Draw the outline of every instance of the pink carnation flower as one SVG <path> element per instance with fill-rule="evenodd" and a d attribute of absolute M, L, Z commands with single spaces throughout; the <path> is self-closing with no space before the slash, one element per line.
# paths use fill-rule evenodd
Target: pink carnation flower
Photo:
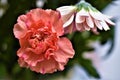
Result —
<path fill-rule="evenodd" d="M 61 19 L 59 13 L 51 10 L 33 9 L 25 15 L 23 15 L 19 16 L 17 22 L 14 26 L 14 27 L 13 31 L 16 38 L 19 39 L 20 45 L 21 48 L 17 51 L 17 54 L 19 58 L 18 61 L 21 67 L 25 67 L 29 68 L 33 71 L 35 71 L 39 73 L 45 74 L 46 73 L 52 73 L 58 70 L 63 70 L 64 68 L 64 67 L 68 61 L 68 59 L 73 57 L 74 53 L 71 42 L 66 38 L 65 37 L 61 38 L 59 36 L 63 35 L 63 24 Z"/>
<path fill-rule="evenodd" d="M 76 30 L 80 31 L 84 31 L 87 30 L 87 31 L 91 30 L 95 33 L 99 33 L 97 32 L 97 28 L 101 30 L 105 29 L 104 30 L 106 31 L 110 29 L 108 25 L 108 24 L 113 25 L 115 24 L 109 19 L 112 18 L 103 14 L 93 7 L 88 3 L 84 1 L 81 1 L 80 3 L 75 6 L 63 6 L 56 9 L 60 12 L 60 13 L 62 17 L 64 24 L 65 31 L 68 31 L 65 33 L 69 33 L 67 32 L 71 33 L 71 32 Z"/>

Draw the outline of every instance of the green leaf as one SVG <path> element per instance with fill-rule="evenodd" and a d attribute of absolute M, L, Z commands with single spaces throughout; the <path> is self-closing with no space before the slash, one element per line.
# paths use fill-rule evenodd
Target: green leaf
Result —
<path fill-rule="evenodd" d="M 86 59 L 83 59 L 83 58 L 79 60 L 79 64 L 85 69 L 88 74 L 88 75 L 92 76 L 96 78 L 100 78 L 100 76 L 95 68 L 92 64 L 90 60 Z"/>

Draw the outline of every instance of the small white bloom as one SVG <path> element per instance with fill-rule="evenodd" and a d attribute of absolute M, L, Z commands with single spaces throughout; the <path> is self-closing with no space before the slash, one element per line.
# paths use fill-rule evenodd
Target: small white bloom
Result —
<path fill-rule="evenodd" d="M 70 33 L 72 31 L 78 30 L 79 31 L 83 31 L 87 30 L 87 31 L 91 30 L 95 33 L 97 34 L 98 32 L 97 33 L 97 28 L 101 30 L 105 29 L 104 30 L 106 31 L 110 29 L 108 25 L 108 24 L 113 25 L 115 25 L 114 22 L 113 22 L 109 19 L 112 18 L 108 16 L 103 14 L 99 11 L 93 7 L 88 3 L 84 1 L 82 1 L 75 6 L 65 6 L 57 8 L 58 11 L 60 12 L 61 16 L 62 19 L 64 24 L 63 23 L 63 27 L 66 29 L 70 29 L 68 30 L 64 30 Z M 72 30 L 73 29 L 75 30 Z"/>

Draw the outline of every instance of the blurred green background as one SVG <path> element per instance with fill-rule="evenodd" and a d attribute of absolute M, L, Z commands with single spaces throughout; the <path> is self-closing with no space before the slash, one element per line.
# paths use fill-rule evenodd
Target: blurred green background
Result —
<path fill-rule="evenodd" d="M 65 67 L 65 70 L 61 72 L 58 71 L 58 72 L 52 74 L 48 74 L 42 75 L 38 73 L 33 72 L 28 69 L 24 68 L 20 68 L 17 61 L 18 57 L 16 56 L 16 52 L 19 48 L 19 43 L 17 39 L 16 40 L 13 34 L 13 27 L 16 22 L 18 16 L 22 14 L 24 14 L 31 9 L 37 8 L 39 6 L 36 6 L 37 2 L 37 0 L 0 0 L 0 80 L 53 80 L 53 78 L 58 76 L 61 75 L 66 76 L 66 74 L 73 65 L 77 63 L 79 64 L 87 71 L 88 75 L 98 78 L 100 78 L 100 76 L 99 74 L 93 66 L 91 61 L 82 57 L 83 52 L 87 51 L 91 51 L 94 49 L 92 48 L 87 46 L 88 42 L 90 41 L 94 41 L 98 40 L 103 44 L 109 39 L 113 40 L 113 35 L 114 31 L 112 27 L 111 26 L 111 30 L 106 32 L 101 30 L 99 35 L 96 35 L 91 32 L 76 32 L 72 34 L 68 35 L 66 35 L 72 42 L 74 48 L 76 52 L 76 53 L 73 59 L 71 59 Z M 42 8 L 47 9 L 55 9 L 58 7 L 65 5 L 72 5 L 76 4 L 79 0 L 41 0 L 41 1 L 45 2 Z M 90 3 L 99 10 L 101 11 L 103 9 L 112 1 L 110 0 L 85 0 Z"/>

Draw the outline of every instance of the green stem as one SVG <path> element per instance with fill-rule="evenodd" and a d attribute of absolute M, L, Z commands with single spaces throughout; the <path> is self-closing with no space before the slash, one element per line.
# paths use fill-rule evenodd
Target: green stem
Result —
<path fill-rule="evenodd" d="M 79 0 L 82 1 L 86 1 L 84 0 Z"/>
<path fill-rule="evenodd" d="M 79 4 L 80 3 L 85 3 L 87 1 L 83 0 L 80 0 Z"/>
<path fill-rule="evenodd" d="M 85 0 L 80 0 L 80 2 L 85 2 Z"/>

